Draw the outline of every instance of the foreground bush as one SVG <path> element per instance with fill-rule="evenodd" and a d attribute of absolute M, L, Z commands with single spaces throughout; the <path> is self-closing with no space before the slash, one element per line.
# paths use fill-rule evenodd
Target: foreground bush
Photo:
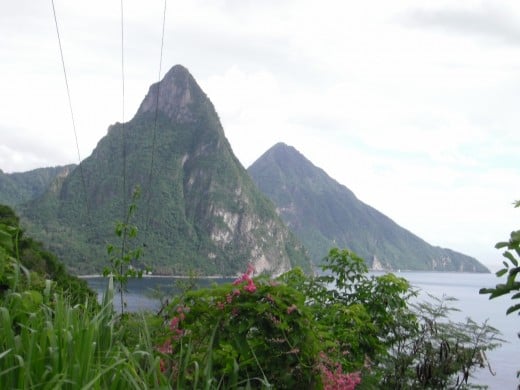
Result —
<path fill-rule="evenodd" d="M 359 381 L 359 376 L 343 373 L 339 363 L 327 355 L 322 343 L 319 327 L 306 302 L 305 295 L 285 283 L 264 278 L 251 279 L 252 267 L 244 275 L 233 283 L 189 292 L 173 301 L 169 308 L 168 330 L 160 349 L 164 353 L 163 370 L 168 373 L 173 383 L 185 382 L 188 387 L 195 386 L 202 379 L 211 381 L 213 386 L 226 388 L 240 386 L 284 388 L 330 388 L 353 389 Z M 199 366 L 211 367 L 212 378 L 201 376 Z"/>
<path fill-rule="evenodd" d="M 160 367 L 177 388 L 204 386 L 223 388 L 240 386 L 284 388 L 327 389 L 420 389 L 471 388 L 470 374 L 486 364 L 485 352 L 499 346 L 498 331 L 487 324 L 477 324 L 469 319 L 462 324 L 448 320 L 450 298 L 412 304 L 416 294 L 405 279 L 392 275 L 370 276 L 363 260 L 350 251 L 332 249 L 323 268 L 327 276 L 309 277 L 297 269 L 283 275 L 275 281 L 262 277 L 252 279 L 252 268 L 233 283 L 188 292 L 174 299 L 166 310 L 164 334 L 158 348 L 164 356 Z"/>

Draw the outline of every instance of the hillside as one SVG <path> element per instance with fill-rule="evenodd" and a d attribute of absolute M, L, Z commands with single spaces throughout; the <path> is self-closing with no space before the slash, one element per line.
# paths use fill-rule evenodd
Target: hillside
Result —
<path fill-rule="evenodd" d="M 66 166 L 61 166 L 35 169 L 27 172 L 5 173 L 0 170 L 0 204 L 8 205 L 12 207 L 25 203 L 44 194 L 49 187 L 57 178 L 66 176 L 70 171 L 74 169 L 75 165 L 68 165 Z"/>
<path fill-rule="evenodd" d="M 10 207 L 0 204 L 0 303 L 3 299 L 3 294 L 18 283 L 22 290 L 32 288 L 43 291 L 46 286 L 46 280 L 52 280 L 54 291 L 63 292 L 73 304 L 82 303 L 87 299 L 95 302 L 97 294 L 88 287 L 86 281 L 69 274 L 62 263 L 57 259 L 55 255 L 45 250 L 41 243 L 35 241 L 30 237 L 26 235 L 20 224 L 19 218 Z M 20 265 L 24 267 L 23 275 L 16 275 L 14 264 L 18 264 L 18 260 Z M 22 276 L 30 276 L 25 278 Z"/>
<path fill-rule="evenodd" d="M 107 244 L 121 245 L 113 232 L 116 221 L 124 221 L 133 189 L 140 185 L 142 194 L 137 203 L 137 212 L 133 221 L 140 231 L 133 245 L 145 248 L 141 266 L 149 265 L 154 273 L 179 275 L 195 270 L 204 275 L 233 275 L 246 269 L 248 262 L 255 264 L 257 272 L 279 274 L 298 264 L 309 271 L 311 263 L 302 246 L 287 228 L 276 213 L 273 205 L 258 189 L 234 155 L 213 105 L 186 68 L 177 65 L 166 74 L 161 82 L 152 85 L 133 119 L 124 124 L 117 123 L 109 127 L 107 135 L 101 139 L 92 154 L 64 179 L 54 183 L 45 194 L 24 207 L 24 215 L 33 233 L 63 259 L 73 272 L 81 274 L 101 271 L 107 260 L 105 249 Z"/>
<path fill-rule="evenodd" d="M 315 166 L 293 147 L 280 143 L 272 147 L 247 169 L 260 190 L 275 203 L 278 213 L 308 249 L 314 262 L 319 263 L 331 247 L 349 248 L 364 258 L 373 269 L 490 272 L 475 259 L 452 250 L 433 246 L 402 227 L 375 209 L 357 199 L 353 192 L 330 177 L 321 169 Z"/>

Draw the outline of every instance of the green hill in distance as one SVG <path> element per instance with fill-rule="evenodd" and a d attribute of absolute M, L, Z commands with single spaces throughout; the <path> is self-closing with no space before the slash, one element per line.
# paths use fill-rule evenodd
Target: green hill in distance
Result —
<path fill-rule="evenodd" d="M 5 173 L 0 170 L 0 204 L 8 205 L 12 207 L 25 203 L 44 194 L 52 183 L 58 178 L 66 176 L 74 169 L 75 165 L 68 165 L 66 166 L 51 167 L 45 168 L 40 168 L 25 172 Z"/>
<path fill-rule="evenodd" d="M 117 123 L 109 127 L 107 135 L 101 139 L 91 155 L 65 177 L 53 183 L 43 195 L 34 199 L 22 208 L 24 221 L 33 235 L 60 257 L 72 272 L 79 274 L 99 273 L 107 263 L 106 244 L 120 245 L 113 231 L 116 221 L 123 221 L 134 188 L 140 185 L 141 193 L 133 223 L 140 229 L 135 246 L 145 246 L 141 265 L 149 266 L 154 274 L 183 275 L 195 270 L 202 275 L 235 275 L 245 270 L 249 262 L 259 271 L 277 275 L 297 265 L 310 271 L 310 260 L 302 245 L 288 229 L 278 215 L 269 199 L 259 191 L 232 151 L 213 105 L 186 68 L 179 65 L 172 68 L 160 82 L 152 85 L 133 119 L 124 124 Z"/>
<path fill-rule="evenodd" d="M 474 272 L 490 272 L 487 268 L 473 258 L 449 249 L 433 246 L 402 227 L 380 212 L 357 199 L 353 192 L 330 177 L 321 169 L 315 166 L 293 147 L 279 142 L 266 152 L 247 169 L 261 191 L 271 199 L 276 206 L 279 214 L 308 250 L 314 263 L 319 263 L 331 247 L 348 248 L 364 258 L 369 266 L 375 270 L 420 270 Z"/>

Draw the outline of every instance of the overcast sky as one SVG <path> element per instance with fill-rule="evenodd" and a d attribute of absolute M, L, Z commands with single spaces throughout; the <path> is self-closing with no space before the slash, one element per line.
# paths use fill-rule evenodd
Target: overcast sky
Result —
<path fill-rule="evenodd" d="M 254 0 L 167 1 L 162 77 L 176 63 L 187 67 L 214 103 L 235 154 L 246 168 L 276 142 L 289 143 L 364 201 L 430 243 L 466 253 L 494 268 L 501 263 L 501 255 L 492 247 L 520 225 L 520 210 L 512 208 L 512 202 L 520 197 L 520 3 L 515 1 L 358 1 Z M 67 1 L 54 0 L 58 20 L 76 124 L 81 159 L 88 156 L 112 123 L 131 120 L 150 85 L 158 80 L 163 6 L 163 1 L 124 1 L 124 29 L 125 111 L 122 97 L 120 0 Z M 0 169 L 9 172 L 79 162 L 64 81 L 51 1 L 0 0 Z"/>

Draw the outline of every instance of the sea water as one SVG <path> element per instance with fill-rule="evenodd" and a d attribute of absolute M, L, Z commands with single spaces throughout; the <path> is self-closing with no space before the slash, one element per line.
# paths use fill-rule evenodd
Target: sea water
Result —
<path fill-rule="evenodd" d="M 520 317 L 516 314 L 505 315 L 506 311 L 512 302 L 509 296 L 503 296 L 489 301 L 488 295 L 479 295 L 479 289 L 483 287 L 492 287 L 502 281 L 492 274 L 451 273 L 427 272 L 399 272 L 398 276 L 406 278 L 414 286 L 422 291 L 420 298 L 427 299 L 427 293 L 440 298 L 444 295 L 458 299 L 452 304 L 461 311 L 451 313 L 451 319 L 455 321 L 463 321 L 468 317 L 479 323 L 486 321 L 502 333 L 501 338 L 508 341 L 493 351 L 488 352 L 487 356 L 496 375 L 492 375 L 488 369 L 481 369 L 475 375 L 473 382 L 489 386 L 489 389 L 516 390 L 519 383 L 515 373 L 520 367 L 520 339 L 516 336 L 520 330 Z M 188 281 L 176 278 L 146 277 L 141 279 L 132 279 L 128 281 L 127 292 L 123 295 L 129 311 L 149 310 L 154 311 L 159 309 L 161 304 L 159 296 L 167 297 L 183 287 L 179 285 Z M 101 296 L 106 288 L 107 282 L 106 278 L 87 278 L 89 285 Z M 231 281 L 231 279 L 203 279 L 196 282 L 201 286 L 208 286 L 214 283 L 219 283 Z M 116 307 L 120 303 L 116 297 Z"/>

